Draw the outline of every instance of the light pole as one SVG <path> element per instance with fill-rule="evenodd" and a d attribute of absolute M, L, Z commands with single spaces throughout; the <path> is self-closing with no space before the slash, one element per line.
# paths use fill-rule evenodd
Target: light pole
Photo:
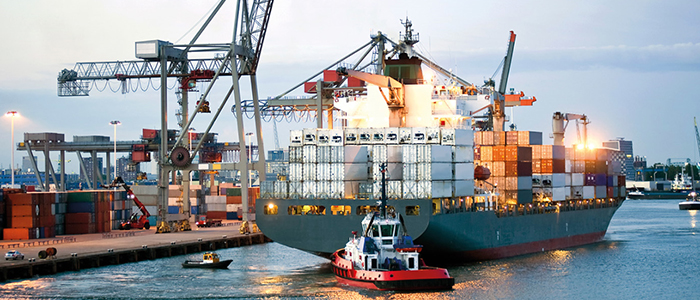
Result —
<path fill-rule="evenodd" d="M 15 117 L 19 116 L 19 113 L 16 111 L 7 111 L 6 116 L 11 118 L 11 174 L 11 184 L 13 188 L 15 183 L 14 166 L 14 121 Z"/>
<path fill-rule="evenodd" d="M 252 179 L 250 175 L 252 174 L 251 170 L 250 169 L 250 164 L 252 164 L 252 138 L 249 138 L 254 134 L 251 132 L 249 132 L 245 134 L 249 141 L 248 154 L 248 159 L 249 167 L 245 169 L 247 169 L 249 173 L 248 180 L 248 187 L 252 187 Z"/>
<path fill-rule="evenodd" d="M 117 120 L 113 120 L 108 124 L 113 125 L 114 129 L 114 179 L 118 178 L 117 177 L 117 153 L 116 146 L 117 140 L 116 133 L 116 129 L 118 125 L 121 125 L 121 122 Z"/>

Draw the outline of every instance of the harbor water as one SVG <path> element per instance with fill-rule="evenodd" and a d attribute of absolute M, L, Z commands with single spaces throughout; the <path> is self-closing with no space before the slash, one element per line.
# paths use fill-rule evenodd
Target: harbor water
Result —
<path fill-rule="evenodd" d="M 698 221 L 700 217 L 697 211 L 679 211 L 678 200 L 626 200 L 613 217 L 604 240 L 595 244 L 492 261 L 458 264 L 446 266 L 456 281 L 453 291 L 403 293 L 372 291 L 339 285 L 332 274 L 328 260 L 274 243 L 227 249 L 217 251 L 223 259 L 234 259 L 228 270 L 184 269 L 180 265 L 188 256 L 183 256 L 112 266 L 6 282 L 0 286 L 0 298 L 5 299 L 235 299 L 258 298 L 333 299 L 600 299 L 697 299 L 700 295 L 700 286 L 697 282 L 700 271 L 700 231 Z"/>

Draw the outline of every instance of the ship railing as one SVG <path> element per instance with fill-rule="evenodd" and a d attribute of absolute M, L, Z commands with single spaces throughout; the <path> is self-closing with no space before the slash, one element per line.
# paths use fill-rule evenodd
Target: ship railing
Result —
<path fill-rule="evenodd" d="M 622 202 L 621 200 L 613 198 L 608 198 L 604 199 L 579 199 L 562 201 L 548 202 L 543 202 L 532 204 L 504 205 L 500 207 L 495 212 L 498 217 L 508 217 L 563 212 L 596 209 L 615 207 L 619 206 Z M 472 211 L 476 211 L 474 208 Z"/>

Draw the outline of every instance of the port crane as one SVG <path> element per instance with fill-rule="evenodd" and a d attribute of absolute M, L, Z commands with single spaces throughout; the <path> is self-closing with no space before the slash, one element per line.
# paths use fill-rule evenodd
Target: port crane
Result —
<path fill-rule="evenodd" d="M 239 145 L 246 145 L 246 138 L 242 120 L 240 88 L 240 76 L 249 75 L 254 106 L 257 112 L 259 105 L 257 89 L 256 72 L 274 0 L 237 0 L 233 26 L 233 40 L 229 43 L 196 44 L 197 40 L 226 1 L 220 0 L 201 27 L 188 44 L 178 45 L 159 40 L 136 42 L 136 55 L 141 60 L 131 61 L 121 61 L 77 63 L 72 70 L 63 69 L 58 76 L 58 96 L 88 96 L 92 83 L 101 80 L 116 80 L 120 82 L 124 93 L 129 81 L 143 79 L 160 79 L 161 121 L 161 133 L 168 132 L 167 123 L 167 78 L 174 78 L 178 80 L 180 112 L 178 117 L 182 118 L 181 129 L 173 147 L 169 148 L 166 134 L 161 134 L 159 157 L 159 181 L 158 185 L 159 219 L 158 232 L 170 232 L 170 225 L 166 222 L 169 173 L 181 170 L 186 173 L 183 182 L 185 193 L 185 212 L 189 215 L 189 171 L 222 169 L 242 170 L 242 181 L 247 182 L 250 165 L 247 158 L 247 151 L 241 151 L 239 163 L 210 165 L 203 169 L 200 164 L 192 165 L 192 155 L 202 148 L 201 140 L 191 153 L 185 145 L 183 140 L 198 112 L 206 113 L 211 112 L 208 97 L 213 87 L 221 76 L 231 76 L 232 81 L 227 93 L 214 113 L 204 134 L 207 135 L 232 94 L 235 101 L 239 141 Z M 211 82 L 201 96 L 192 114 L 188 113 L 188 92 L 195 87 L 198 80 Z M 256 111 L 255 121 L 259 153 L 264 153 L 260 116 Z M 214 58 L 202 59 L 188 59 L 189 52 L 215 52 Z M 264 178 L 265 155 L 260 155 L 259 163 L 255 167 Z M 247 202 L 243 202 L 245 212 L 242 219 L 247 220 L 248 216 Z M 247 189 L 242 189 L 242 198 L 247 199 Z"/>
<path fill-rule="evenodd" d="M 553 131 L 554 145 L 564 145 L 564 137 L 565 131 L 570 121 L 575 121 L 577 133 L 577 141 L 579 145 L 587 145 L 587 125 L 590 124 L 590 120 L 588 118 L 585 114 L 578 114 L 555 112 L 553 115 L 553 121 L 552 125 Z M 583 125 L 582 134 L 579 128 L 579 122 Z"/>
<path fill-rule="evenodd" d="M 700 156 L 700 134 L 698 130 L 698 127 L 696 118 L 694 116 L 694 124 L 696 140 L 698 148 L 698 152 Z M 700 166 L 700 163 L 699 164 Z"/>

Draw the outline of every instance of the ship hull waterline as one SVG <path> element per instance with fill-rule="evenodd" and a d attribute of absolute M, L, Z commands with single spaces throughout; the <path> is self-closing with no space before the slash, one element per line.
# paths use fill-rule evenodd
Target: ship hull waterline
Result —
<path fill-rule="evenodd" d="M 451 261 L 473 261 L 497 259 L 537 252 L 560 249 L 594 243 L 603 239 L 612 216 L 625 199 L 617 199 L 607 206 L 579 206 L 572 210 L 556 210 L 555 212 L 523 214 L 512 212 L 506 215 L 490 210 L 480 210 L 442 211 L 436 214 L 432 213 L 433 201 L 429 199 L 388 200 L 388 205 L 403 215 L 407 207 L 420 206 L 420 215 L 404 215 L 408 233 L 415 237 L 415 242 L 424 246 L 422 255 L 428 262 Z M 377 205 L 375 200 L 329 199 L 259 199 L 256 204 L 257 212 L 262 212 L 267 204 L 277 205 L 279 213 L 275 215 L 258 213 L 256 220 L 259 227 L 264 234 L 274 241 L 293 248 L 328 258 L 352 236 L 352 231 L 360 231 L 360 222 L 365 216 L 356 214 L 356 207 Z M 326 205 L 329 215 L 289 215 L 287 211 L 291 205 Z M 330 215 L 330 205 L 348 206 L 352 207 L 352 215 Z"/>

